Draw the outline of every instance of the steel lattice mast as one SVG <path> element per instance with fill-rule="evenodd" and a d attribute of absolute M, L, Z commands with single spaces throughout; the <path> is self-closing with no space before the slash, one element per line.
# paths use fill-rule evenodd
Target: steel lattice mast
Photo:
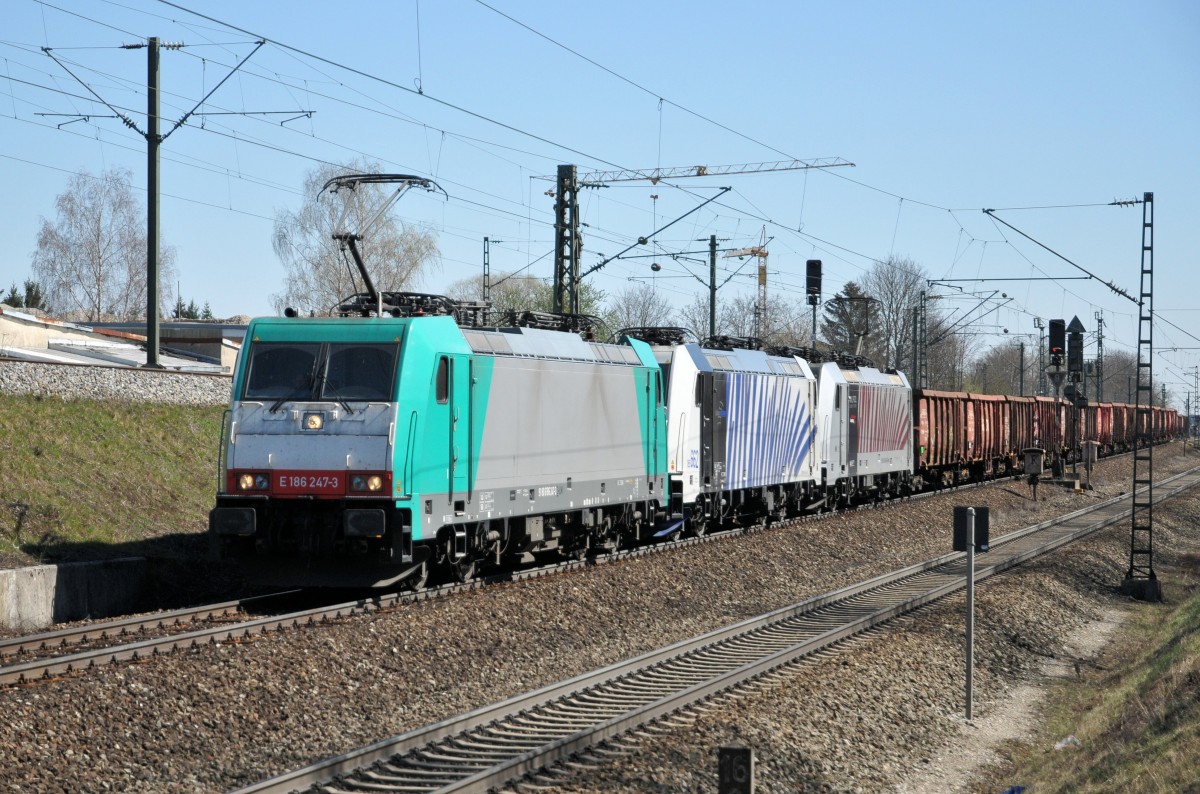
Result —
<path fill-rule="evenodd" d="M 1162 600 L 1161 588 L 1153 568 L 1153 442 L 1154 426 L 1152 369 L 1153 355 L 1153 192 L 1144 194 L 1139 315 L 1139 328 L 1136 394 L 1134 420 L 1133 482 L 1131 520 L 1130 563 L 1121 591 L 1142 600 Z"/>

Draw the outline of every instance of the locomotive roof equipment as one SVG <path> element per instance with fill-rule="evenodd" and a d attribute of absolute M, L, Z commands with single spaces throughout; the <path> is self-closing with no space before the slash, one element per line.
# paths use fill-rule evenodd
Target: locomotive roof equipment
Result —
<path fill-rule="evenodd" d="M 765 342 L 760 338 L 752 336 L 741 336 L 719 335 L 705 340 L 702 346 L 706 348 L 722 350 L 744 349 L 751 350 L 762 350 Z"/>
<path fill-rule="evenodd" d="M 384 314 L 382 296 L 376 288 L 366 268 L 356 244 L 402 196 L 414 185 L 430 191 L 438 190 L 448 197 L 445 191 L 432 180 L 414 175 L 377 174 L 349 174 L 331 178 L 324 185 L 321 192 L 328 190 L 333 194 L 342 189 L 356 190 L 361 184 L 400 184 L 395 191 L 362 226 L 357 233 L 348 232 L 345 225 L 351 208 L 348 202 L 335 226 L 332 238 L 338 242 L 341 250 L 349 250 L 364 282 L 369 303 L 361 300 L 345 304 L 338 309 L 345 309 L 351 305 L 366 317 L 372 312 L 378 317 Z"/>
<path fill-rule="evenodd" d="M 614 335 L 615 340 L 626 336 L 643 340 L 652 345 L 664 345 L 671 346 L 684 344 L 689 337 L 695 338 L 695 334 L 689 329 L 681 327 L 660 326 L 624 327 Z"/>

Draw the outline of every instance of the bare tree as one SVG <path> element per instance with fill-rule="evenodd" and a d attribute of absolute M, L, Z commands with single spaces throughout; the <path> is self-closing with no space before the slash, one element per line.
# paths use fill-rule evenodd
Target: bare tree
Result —
<path fill-rule="evenodd" d="M 1133 403 L 1137 397 L 1136 393 L 1138 373 L 1136 352 L 1110 349 L 1106 352 L 1103 371 L 1103 399 L 1107 402 L 1124 402 Z M 1088 384 L 1088 397 L 1095 397 L 1097 393 L 1096 385 L 1093 381 Z"/>
<path fill-rule="evenodd" d="M 112 168 L 96 178 L 85 171 L 75 174 L 69 181 L 67 190 L 56 197 L 56 220 L 52 222 L 43 218 L 32 263 L 33 273 L 44 287 L 46 308 L 63 318 L 92 322 L 144 318 L 147 305 L 147 240 L 145 212 L 132 191 L 130 171 Z M 175 298 L 170 286 L 175 282 L 175 249 L 169 246 L 161 246 L 158 258 L 161 289 L 160 305 L 170 306 Z"/>
<path fill-rule="evenodd" d="M 1019 346 L 1010 342 L 990 346 L 976 357 L 965 376 L 965 390 L 978 393 L 1017 395 L 1022 394 L 1021 359 Z M 1029 356 L 1025 359 L 1026 371 L 1024 382 L 1025 394 L 1032 394 L 1032 380 L 1035 379 L 1036 359 L 1033 367 L 1029 367 Z"/>
<path fill-rule="evenodd" d="M 512 310 L 541 309 L 543 305 L 548 309 L 553 304 L 549 286 L 540 279 L 526 275 L 500 274 L 493 276 L 493 285 L 490 291 L 491 314 L 493 322 L 498 322 L 500 318 Z M 481 283 L 479 277 L 471 277 L 452 282 L 445 290 L 447 296 L 456 300 L 477 301 L 482 299 Z"/>
<path fill-rule="evenodd" d="M 527 275 L 495 273 L 489 293 L 491 323 L 503 324 L 510 312 L 534 311 L 551 312 L 553 308 L 553 290 L 548 281 Z M 604 303 L 605 293 L 592 283 L 583 281 L 579 286 L 581 313 L 599 318 L 607 331 L 610 324 L 605 316 Z M 483 297 L 479 278 L 471 277 L 451 283 L 445 290 L 446 295 L 457 300 L 479 301 Z"/>
<path fill-rule="evenodd" d="M 704 339 L 709 336 L 710 326 L 710 306 L 708 293 L 701 293 L 695 295 L 690 302 L 677 311 L 677 320 L 680 325 L 689 329 L 697 339 Z M 718 309 L 717 326 L 717 334 L 723 333 L 720 309 Z"/>
<path fill-rule="evenodd" d="M 675 323 L 673 311 L 668 302 L 654 286 L 644 283 L 629 285 L 612 297 L 607 304 L 607 318 L 615 331 L 625 328 L 635 327 L 668 326 Z"/>
<path fill-rule="evenodd" d="M 796 346 L 796 347 L 811 346 L 811 318 L 805 305 L 779 297 L 768 296 L 767 311 L 763 333 L 763 340 L 769 344 Z"/>
<path fill-rule="evenodd" d="M 768 296 L 765 329 L 759 329 L 766 343 L 799 346 L 810 346 L 811 328 L 805 307 L 780 297 Z M 757 299 L 752 295 L 742 295 L 718 303 L 716 330 L 717 336 L 753 336 L 756 332 Z M 707 293 L 698 293 L 692 301 L 677 311 L 677 322 L 690 330 L 701 340 L 709 337 L 709 297 Z"/>
<path fill-rule="evenodd" d="M 864 293 L 876 300 L 872 305 L 872 328 L 873 346 L 880 366 L 903 368 L 909 366 L 911 361 L 913 337 L 914 307 L 919 305 L 921 293 L 926 290 L 927 274 L 914 260 L 892 256 L 885 261 L 876 262 L 864 277 L 862 284 Z"/>
<path fill-rule="evenodd" d="M 335 195 L 321 190 L 330 178 L 350 173 L 374 173 L 380 170 L 379 164 L 360 161 L 348 167 L 322 165 L 309 172 L 304 183 L 304 201 L 299 211 L 281 210 L 276 212 L 272 246 L 287 272 L 284 291 L 271 297 L 277 312 L 288 306 L 324 313 L 348 297 L 365 290 L 349 252 L 342 250 L 332 236 L 336 232 L 358 233 L 385 202 L 390 191 L 387 185 L 363 184 L 352 190 L 340 190 Z M 376 221 L 357 244 L 373 283 L 381 291 L 400 291 L 413 288 L 419 282 L 424 270 L 440 262 L 436 234 L 405 223 L 392 214 L 385 214 Z M 347 228 L 335 228 L 344 216 Z"/>

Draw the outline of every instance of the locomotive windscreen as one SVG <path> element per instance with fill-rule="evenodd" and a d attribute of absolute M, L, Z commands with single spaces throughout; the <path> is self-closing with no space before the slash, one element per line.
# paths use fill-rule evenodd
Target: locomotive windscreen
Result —
<path fill-rule="evenodd" d="M 243 399 L 295 399 L 355 401 L 389 401 L 393 399 L 399 348 L 397 344 L 256 342 L 252 346 Z"/>

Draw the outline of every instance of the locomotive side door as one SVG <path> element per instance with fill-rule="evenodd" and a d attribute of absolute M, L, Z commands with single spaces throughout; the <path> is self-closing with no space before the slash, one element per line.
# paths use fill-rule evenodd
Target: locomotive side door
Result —
<path fill-rule="evenodd" d="M 701 419 L 700 442 L 700 471 L 701 481 L 706 490 L 723 489 L 725 482 L 727 411 L 726 404 L 726 377 L 725 373 L 699 372 L 697 378 L 697 388 Z"/>
<path fill-rule="evenodd" d="M 861 385 L 856 383 L 847 383 L 846 388 L 847 401 L 846 412 L 846 455 L 849 476 L 854 477 L 858 475 L 859 452 L 861 427 L 860 400 Z"/>
<path fill-rule="evenodd" d="M 465 509 L 464 493 L 468 490 L 471 470 L 470 453 L 471 398 L 470 379 L 471 357 L 463 355 L 449 355 L 448 360 L 448 474 L 448 499 L 454 502 L 455 512 L 462 513 Z"/>
<path fill-rule="evenodd" d="M 649 479 L 652 485 L 655 477 L 662 471 L 662 462 L 659 458 L 660 435 L 665 429 L 660 426 L 660 417 L 662 413 L 663 405 L 662 374 L 660 369 L 656 368 L 646 373 L 646 387 L 645 391 L 646 409 L 645 414 L 650 425 L 649 434 L 650 448 L 647 453 L 646 465 L 647 471 L 650 475 Z"/>

